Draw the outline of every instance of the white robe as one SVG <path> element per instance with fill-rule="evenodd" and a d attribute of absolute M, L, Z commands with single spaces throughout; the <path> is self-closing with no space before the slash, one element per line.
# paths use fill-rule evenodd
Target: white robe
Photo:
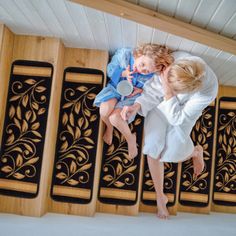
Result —
<path fill-rule="evenodd" d="M 199 91 L 186 94 L 179 94 L 173 97 L 168 100 L 164 100 L 164 95 L 159 76 L 155 75 L 152 80 L 148 81 L 144 86 L 142 95 L 135 101 L 141 105 L 140 115 L 145 116 L 144 129 L 145 135 L 144 142 L 143 153 L 151 157 L 157 159 L 159 156 L 161 161 L 166 162 L 180 162 L 184 160 L 192 154 L 194 146 L 190 136 L 191 131 L 197 120 L 201 115 L 204 108 L 205 108 L 216 98 L 218 90 L 218 84 L 217 77 L 209 66 L 200 58 L 184 52 L 175 52 L 173 54 L 175 61 L 180 59 L 197 60 L 205 64 L 205 76 L 203 79 L 203 85 Z"/>

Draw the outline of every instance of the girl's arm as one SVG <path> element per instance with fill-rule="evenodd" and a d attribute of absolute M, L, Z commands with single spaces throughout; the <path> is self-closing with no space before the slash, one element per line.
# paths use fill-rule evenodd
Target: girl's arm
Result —
<path fill-rule="evenodd" d="M 122 72 L 125 70 L 129 63 L 132 50 L 127 48 L 120 48 L 122 49 L 118 49 L 112 58 L 110 63 L 107 66 L 107 74 L 108 76 L 112 81 L 114 85 L 117 85 L 120 80 L 120 79 L 122 76 Z"/>
<path fill-rule="evenodd" d="M 134 91 L 128 96 L 127 97 L 129 98 L 134 96 L 143 92 L 143 89 L 136 87 L 134 87 Z"/>

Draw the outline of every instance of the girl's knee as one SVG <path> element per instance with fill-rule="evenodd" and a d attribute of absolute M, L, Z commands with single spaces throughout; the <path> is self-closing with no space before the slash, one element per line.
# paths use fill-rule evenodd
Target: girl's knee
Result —
<path fill-rule="evenodd" d="M 99 109 L 101 110 L 99 112 L 101 117 L 104 118 L 108 118 L 110 114 L 109 112 L 103 109 Z"/>
<path fill-rule="evenodd" d="M 102 104 L 101 105 L 99 110 L 100 116 L 108 118 L 110 114 L 112 111 L 113 110 L 109 107 Z"/>
<path fill-rule="evenodd" d="M 116 126 L 120 120 L 120 114 L 116 113 L 112 113 L 109 117 L 109 119 L 110 123 L 114 126 Z"/>

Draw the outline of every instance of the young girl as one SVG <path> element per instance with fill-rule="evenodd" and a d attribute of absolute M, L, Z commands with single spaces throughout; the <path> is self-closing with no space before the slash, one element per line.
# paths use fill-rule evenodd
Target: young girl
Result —
<path fill-rule="evenodd" d="M 136 136 L 132 134 L 129 128 L 128 123 L 121 118 L 120 113 L 122 108 L 133 104 L 136 98 L 140 96 L 145 82 L 152 78 L 155 72 L 160 73 L 173 62 L 173 58 L 170 54 L 169 49 L 164 46 L 153 44 L 145 44 L 132 50 L 128 48 L 124 48 L 117 50 L 107 68 L 107 73 L 111 80 L 109 81 L 107 85 L 96 97 L 94 103 L 96 106 L 100 106 L 100 112 L 101 118 L 107 126 L 103 138 L 104 140 L 109 146 L 112 142 L 113 130 L 113 126 L 117 128 L 124 136 L 128 144 L 129 157 L 133 158 L 137 155 Z M 125 79 L 126 79 L 133 83 L 134 89 L 131 95 L 121 100 L 121 96 L 116 89 L 118 83 Z M 133 121 L 135 116 L 128 120 L 129 123 Z"/>

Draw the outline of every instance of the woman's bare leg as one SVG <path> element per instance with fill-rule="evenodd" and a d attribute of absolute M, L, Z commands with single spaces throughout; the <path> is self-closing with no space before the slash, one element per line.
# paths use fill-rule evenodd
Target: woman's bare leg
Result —
<path fill-rule="evenodd" d="M 194 175 L 195 178 L 199 176 L 202 172 L 204 170 L 205 162 L 204 164 L 203 150 L 202 146 L 198 145 L 194 147 L 194 150 L 192 154 L 191 155 L 193 163 Z"/>
<path fill-rule="evenodd" d="M 194 147 L 193 153 L 184 160 L 182 161 L 186 161 L 192 158 L 193 164 L 193 168 L 194 172 L 193 174 L 195 178 L 201 174 L 204 169 L 205 166 L 203 154 L 203 149 L 201 145 L 198 145 Z"/>
<path fill-rule="evenodd" d="M 161 160 L 159 159 L 154 159 L 149 156 L 147 157 L 149 169 L 151 174 L 154 185 L 155 190 L 156 194 L 158 213 L 157 211 L 157 216 L 162 219 L 168 219 L 169 215 L 166 205 L 168 203 L 168 199 L 167 197 L 164 193 L 164 163 L 159 161 Z"/>
<path fill-rule="evenodd" d="M 109 119 L 112 125 L 118 129 L 124 136 L 128 144 L 128 150 L 130 159 L 133 159 L 138 153 L 136 141 L 136 135 L 134 134 L 132 134 L 127 122 L 123 120 L 120 114 L 121 110 L 122 109 L 115 109 L 110 116 Z"/>
<path fill-rule="evenodd" d="M 114 98 L 100 104 L 100 116 L 103 121 L 106 125 L 106 130 L 105 130 L 103 138 L 104 142 L 108 144 L 109 145 L 111 145 L 112 141 L 113 133 L 113 127 L 109 120 L 109 117 L 112 112 L 113 111 L 115 106 L 117 102 L 117 99 Z"/>

